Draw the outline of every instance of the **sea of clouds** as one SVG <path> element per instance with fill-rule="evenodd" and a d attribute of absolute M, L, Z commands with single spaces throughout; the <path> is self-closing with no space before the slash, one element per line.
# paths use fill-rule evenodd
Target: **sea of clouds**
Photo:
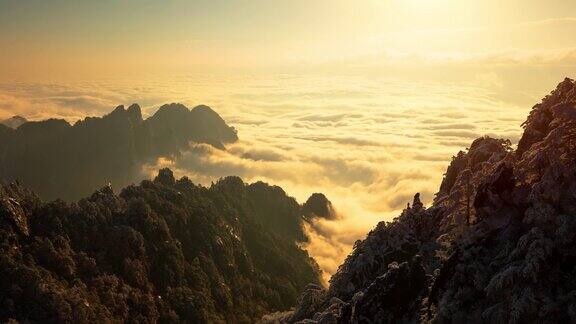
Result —
<path fill-rule="evenodd" d="M 348 254 L 356 240 L 361 239 L 380 221 L 391 221 L 419 191 L 425 203 L 430 203 L 452 156 L 460 150 L 465 150 L 475 138 L 485 135 L 501 137 L 517 142 L 522 130 L 521 125 L 531 107 L 517 101 L 510 101 L 500 95 L 501 91 L 482 85 L 428 82 L 410 82 L 371 77 L 347 76 L 295 76 L 286 74 L 277 76 L 247 75 L 232 76 L 202 75 L 132 80 L 101 80 L 89 82 L 53 83 L 12 82 L 0 84 L 0 119 L 18 114 L 30 119 L 63 118 L 73 122 L 86 116 L 101 116 L 120 104 L 140 103 L 145 116 L 152 114 L 162 103 L 181 102 L 191 107 L 207 103 L 238 131 L 240 141 L 221 151 L 206 145 L 193 144 L 178 160 L 161 159 L 155 163 L 143 166 L 143 172 L 151 177 L 160 166 L 170 166 L 178 176 L 186 175 L 194 181 L 207 185 L 221 177 L 232 175 L 241 176 L 247 183 L 260 180 L 280 186 L 301 203 L 313 192 L 322 192 L 332 201 L 340 216 L 336 221 L 319 220 L 306 228 L 312 240 L 304 246 L 318 262 L 328 278 Z"/>

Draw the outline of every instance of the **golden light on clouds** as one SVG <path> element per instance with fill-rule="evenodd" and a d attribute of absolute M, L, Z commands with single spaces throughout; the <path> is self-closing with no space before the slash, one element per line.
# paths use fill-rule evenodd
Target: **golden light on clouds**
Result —
<path fill-rule="evenodd" d="M 51 2 L 6 0 L 0 4 L 0 42 L 2 46 L 0 57 L 4 63 L 0 68 L 1 78 L 30 78 L 45 79 L 100 76 L 135 75 L 148 73 L 165 74 L 201 72 L 274 71 L 314 70 L 329 67 L 335 70 L 345 70 L 348 66 L 342 61 L 385 66 L 397 63 L 400 57 L 407 66 L 428 63 L 451 65 L 470 61 L 475 62 L 498 58 L 504 65 L 528 58 L 529 64 L 568 65 L 573 67 L 576 41 L 572 36 L 576 30 L 576 4 L 571 1 L 555 1 L 553 6 L 547 1 L 399 0 L 360 0 L 266 1 L 262 0 L 238 1 L 148 1 L 128 0 L 119 2 L 109 1 L 97 2 L 58 0 Z"/>
<path fill-rule="evenodd" d="M 550 1 L 396 0 L 305 0 L 283 1 L 257 0 L 230 1 L 220 0 L 29 1 L 0 1 L 0 118 L 19 114 L 31 119 L 57 117 L 73 121 L 90 115 L 103 115 L 119 104 L 140 103 L 148 115 L 162 103 L 208 104 L 239 130 L 240 142 L 223 151 L 196 144 L 178 161 L 161 160 L 144 167 L 151 173 L 164 164 L 200 183 L 208 184 L 221 176 L 239 175 L 249 182 L 262 180 L 279 185 L 302 202 L 313 192 L 324 192 L 344 217 L 337 222 L 321 221 L 308 228 L 313 239 L 307 247 L 327 273 L 333 273 L 353 244 L 380 220 L 391 220 L 418 191 L 428 203 L 436 191 L 450 157 L 466 147 L 475 138 L 486 134 L 518 140 L 520 125 L 532 105 L 564 77 L 576 75 L 576 1 Z"/>

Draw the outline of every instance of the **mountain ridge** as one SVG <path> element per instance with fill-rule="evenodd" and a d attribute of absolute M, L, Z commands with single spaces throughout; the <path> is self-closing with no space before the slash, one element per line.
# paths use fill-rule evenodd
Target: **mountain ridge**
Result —
<path fill-rule="evenodd" d="M 129 185 L 145 178 L 141 169 L 143 164 L 154 161 L 160 157 L 178 158 L 181 150 L 187 149 L 189 142 L 205 143 L 224 150 L 226 144 L 238 141 L 237 131 L 229 125 L 215 112 L 207 106 L 198 106 L 190 110 L 182 104 L 172 104 L 164 105 L 153 115 L 143 120 L 140 105 L 134 104 L 126 108 L 118 105 L 112 112 L 101 117 L 88 117 L 73 124 L 61 119 L 51 119 L 40 121 L 28 121 L 17 128 L 0 131 L 0 177 L 9 181 L 17 180 L 46 199 L 77 200 L 109 182 L 119 188 Z"/>
<path fill-rule="evenodd" d="M 170 169 L 161 169 L 156 178 L 125 188 L 116 195 L 108 185 L 76 203 L 67 203 L 60 200 L 44 203 L 30 191 L 15 183 L 0 186 L 0 320 L 49 323 L 131 322 L 145 323 L 166 322 L 252 323 L 269 311 L 285 310 L 294 305 L 299 292 L 309 283 L 320 284 L 320 270 L 314 260 L 296 244 L 297 233 L 284 231 L 273 223 L 260 222 L 277 214 L 302 222 L 301 205 L 276 187 L 261 183 L 247 184 L 237 177 L 230 177 L 219 180 L 210 187 L 195 185 L 187 178 L 176 179 Z M 304 234 L 300 223 L 300 236 Z"/>

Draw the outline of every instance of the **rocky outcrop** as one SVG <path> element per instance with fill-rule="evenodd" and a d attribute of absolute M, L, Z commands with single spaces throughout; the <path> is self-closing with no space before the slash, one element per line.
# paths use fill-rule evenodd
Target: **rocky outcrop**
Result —
<path fill-rule="evenodd" d="M 142 166 L 161 157 L 177 158 L 183 150 L 187 149 L 190 142 L 205 143 L 223 150 L 225 144 L 238 140 L 235 129 L 227 125 L 218 114 L 206 106 L 200 106 L 190 109 L 180 104 L 163 105 L 153 116 L 143 120 L 141 109 L 136 103 L 129 107 L 119 106 L 110 113 L 102 117 L 88 117 L 72 125 L 63 120 L 53 119 L 25 123 L 14 130 L 7 127 L 0 128 L 0 177 L 8 181 L 17 180 L 40 195 L 43 199 L 54 199 L 75 200 L 109 183 L 113 184 L 115 188 L 121 188 L 143 179 Z"/>
<path fill-rule="evenodd" d="M 574 89 L 574 81 L 568 78 L 562 81 L 553 92 L 542 100 L 542 102 L 534 106 L 527 119 L 523 124 L 525 130 L 519 142 L 516 152 L 519 156 L 523 154 L 534 144 L 543 140 L 548 134 L 552 128 L 550 126 L 555 117 L 553 113 L 557 106 L 568 105 L 576 99 L 576 92 Z"/>
<path fill-rule="evenodd" d="M 525 130 L 516 150 L 512 149 L 510 141 L 485 137 L 475 140 L 466 152 L 459 152 L 451 161 L 432 207 L 424 208 L 417 198 L 391 223 L 380 223 L 363 241 L 357 242 L 352 253 L 331 280 L 329 287 L 312 308 L 304 300 L 291 317 L 286 316 L 284 322 L 331 323 L 400 323 L 405 322 L 468 323 L 492 322 L 500 323 L 565 322 L 576 321 L 576 220 L 576 83 L 567 78 L 548 96 L 533 108 L 524 125 Z M 334 304 L 329 301 L 335 298 L 341 301 Z"/>
<path fill-rule="evenodd" d="M 307 219 L 311 219 L 315 217 L 318 217 L 332 220 L 338 217 L 336 212 L 331 202 L 327 199 L 325 195 L 321 193 L 313 193 L 307 200 L 303 205 L 303 213 Z"/>

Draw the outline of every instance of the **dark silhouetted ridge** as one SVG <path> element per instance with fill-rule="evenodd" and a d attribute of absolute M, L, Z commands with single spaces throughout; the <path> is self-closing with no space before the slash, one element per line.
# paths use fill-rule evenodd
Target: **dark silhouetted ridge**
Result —
<path fill-rule="evenodd" d="M 187 149 L 190 142 L 209 144 L 220 149 L 224 149 L 224 145 L 238 140 L 235 129 L 229 126 L 212 110 L 205 106 L 191 110 L 180 104 L 163 105 L 152 117 L 143 120 L 140 105 L 134 104 L 126 108 L 120 105 L 110 113 L 102 117 L 88 117 L 72 125 L 63 120 L 51 119 L 42 121 L 26 122 L 13 131 L 5 126 L 0 131 L 0 177 L 6 180 L 17 180 L 32 189 L 45 199 L 54 199 L 75 200 L 111 182 L 115 188 L 121 188 L 144 178 L 142 167 L 145 163 L 154 162 L 160 157 L 178 157 L 182 151 Z"/>

